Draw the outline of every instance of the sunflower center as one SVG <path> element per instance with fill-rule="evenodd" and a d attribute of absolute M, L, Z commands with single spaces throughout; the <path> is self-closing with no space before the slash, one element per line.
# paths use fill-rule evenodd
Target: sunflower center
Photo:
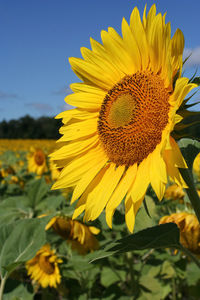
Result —
<path fill-rule="evenodd" d="M 114 101 L 111 107 L 108 115 L 108 119 L 110 126 L 114 128 L 119 128 L 117 127 L 128 125 L 129 121 L 130 122 L 134 115 L 135 105 L 136 107 L 136 101 L 132 95 L 128 94 L 123 94 L 118 96 L 115 102 Z"/>
<path fill-rule="evenodd" d="M 38 166 L 41 166 L 44 162 L 45 158 L 44 154 L 41 150 L 37 150 L 34 156 L 35 162 Z"/>
<path fill-rule="evenodd" d="M 55 267 L 54 269 L 54 264 L 52 263 L 50 263 L 49 258 L 51 257 L 41 255 L 39 258 L 39 265 L 42 270 L 47 274 L 50 274 L 54 273 Z"/>
<path fill-rule="evenodd" d="M 127 75 L 110 90 L 105 97 L 101 107 L 98 123 L 98 132 L 102 145 L 110 160 L 118 165 L 124 165 L 129 166 L 135 163 L 139 163 L 151 153 L 161 141 L 162 137 L 162 133 L 168 123 L 169 103 L 169 91 L 165 88 L 164 83 L 160 76 L 149 71 L 138 72 L 132 75 Z"/>

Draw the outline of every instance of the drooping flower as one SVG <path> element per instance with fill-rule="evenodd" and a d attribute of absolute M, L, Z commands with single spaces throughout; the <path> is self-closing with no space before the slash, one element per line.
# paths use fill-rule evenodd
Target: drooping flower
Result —
<path fill-rule="evenodd" d="M 35 257 L 30 260 L 26 262 L 26 268 L 28 272 L 28 275 L 30 275 L 31 279 L 37 281 L 44 289 L 48 286 L 56 288 L 59 283 L 61 282 L 61 278 L 60 271 L 58 265 L 58 263 L 62 263 L 62 260 L 57 257 L 54 250 L 51 250 L 49 244 L 46 244 L 37 252 Z"/>
<path fill-rule="evenodd" d="M 161 224 L 173 222 L 174 223 L 179 227 L 180 231 L 180 243 L 186 248 L 196 255 L 200 255 L 200 225 L 197 218 L 194 214 L 185 212 L 178 212 L 180 213 L 175 213 L 168 216 L 166 216 L 162 217 L 159 223 Z"/>
<path fill-rule="evenodd" d="M 73 217 L 75 218 L 85 211 L 85 221 L 95 220 L 106 207 L 106 220 L 109 226 L 112 227 L 112 218 L 115 211 L 123 199 L 125 204 L 125 217 L 128 228 L 132 233 L 134 226 L 135 216 L 144 198 L 147 189 L 150 183 L 160 201 L 164 195 L 168 175 L 172 181 L 183 187 L 187 187 L 180 174 L 178 169 L 187 167 L 177 144 L 171 134 L 175 125 L 183 119 L 177 112 L 186 96 L 196 85 L 189 82 L 187 78 L 181 77 L 184 40 L 182 32 L 178 28 L 172 39 L 170 23 L 165 24 L 165 15 L 156 14 L 156 6 L 153 4 L 147 16 L 145 7 L 142 22 L 137 7 L 134 8 L 130 18 L 130 26 L 124 18 L 122 24 L 122 37 L 112 28 L 101 32 L 102 45 L 91 38 L 91 49 L 81 48 L 83 59 L 73 57 L 69 60 L 73 70 L 83 82 L 71 84 L 71 88 L 74 93 L 66 97 L 66 102 L 77 107 L 77 108 L 60 113 L 57 118 L 63 118 L 63 126 L 59 132 L 64 135 L 60 138 L 61 147 L 51 155 L 59 167 L 63 168 L 59 177 L 53 188 L 65 188 L 71 186 L 75 187 L 71 203 L 78 201 Z"/>
<path fill-rule="evenodd" d="M 28 159 L 28 171 L 31 172 L 35 173 L 40 176 L 48 170 L 47 168 L 46 161 L 46 156 L 43 150 L 39 148 L 35 149 L 33 147 L 27 157 Z"/>
<path fill-rule="evenodd" d="M 172 184 L 174 185 L 170 185 L 166 190 L 165 195 L 164 195 L 166 199 L 181 200 L 185 196 L 185 192 L 184 192 L 182 187 L 177 185 L 178 184 Z"/>
<path fill-rule="evenodd" d="M 99 247 L 99 245 L 98 241 L 94 235 L 98 234 L 100 230 L 97 228 L 93 226 L 88 226 L 70 218 L 56 216 L 51 219 L 49 223 L 47 224 L 46 229 L 47 230 L 52 227 L 56 232 L 58 234 L 64 239 L 65 239 L 71 244 L 72 248 L 72 249 L 76 250 L 81 254 L 85 254 L 91 251 L 97 250 Z"/>

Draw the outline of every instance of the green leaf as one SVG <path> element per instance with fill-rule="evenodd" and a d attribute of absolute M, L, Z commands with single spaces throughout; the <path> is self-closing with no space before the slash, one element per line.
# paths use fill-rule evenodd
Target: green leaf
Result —
<path fill-rule="evenodd" d="M 144 275 L 140 277 L 140 285 L 144 287 L 145 289 L 145 291 L 143 291 L 141 296 L 139 298 L 140 300 L 144 299 L 145 300 L 149 300 L 153 299 L 156 300 L 165 299 L 166 296 L 170 293 L 171 289 L 170 285 L 165 284 L 164 286 L 161 281 L 158 279 L 151 276 L 153 275 L 150 274 L 148 275 Z"/>
<path fill-rule="evenodd" d="M 31 213 L 31 209 L 27 207 L 28 199 L 27 197 L 23 196 L 17 196 L 13 197 L 10 197 L 5 199 L 1 202 L 0 203 L 0 225 L 3 224 L 11 222 L 17 219 L 26 217 Z"/>
<path fill-rule="evenodd" d="M 199 267 L 194 263 L 192 262 L 188 264 L 187 269 L 187 282 L 189 286 L 194 285 L 196 285 L 200 280 L 200 274 Z"/>
<path fill-rule="evenodd" d="M 59 195 L 57 196 L 51 195 L 53 196 L 47 196 L 47 197 L 42 200 L 44 201 L 39 202 L 36 207 L 37 207 L 38 212 L 39 211 L 55 211 L 61 204 L 62 203 L 66 202 L 66 200 L 63 195 Z"/>
<path fill-rule="evenodd" d="M 18 282 L 11 279 L 8 279 L 6 283 L 5 290 L 4 289 L 3 299 L 6 300 L 27 300 L 33 300 L 35 294 L 30 292 L 31 288 L 31 286 L 27 286 L 23 284 Z"/>
<path fill-rule="evenodd" d="M 137 214 L 136 219 L 134 231 L 134 233 L 142 230 L 148 227 L 152 227 L 154 224 L 153 220 L 151 216 L 155 216 L 156 212 L 156 207 L 155 203 L 151 197 L 147 196 L 145 196 L 146 201 L 146 205 L 148 210 L 149 215 L 147 214 L 146 209 L 146 208 L 142 206 L 139 210 Z"/>
<path fill-rule="evenodd" d="M 197 84 L 199 87 L 200 83 L 200 77 L 196 77 L 190 82 Z"/>
<path fill-rule="evenodd" d="M 181 151 L 187 163 L 188 167 L 188 168 L 192 170 L 193 164 L 193 162 L 196 156 L 200 151 L 200 142 L 190 139 L 181 139 L 178 143 Z"/>
<path fill-rule="evenodd" d="M 160 275 L 165 279 L 173 278 L 174 277 L 176 272 L 175 273 L 175 269 L 171 266 L 173 265 L 168 261 L 164 261 L 163 265 L 162 266 L 161 273 Z"/>
<path fill-rule="evenodd" d="M 30 206 L 33 208 L 35 208 L 40 202 L 42 200 L 49 190 L 49 186 L 46 183 L 44 177 L 43 177 L 40 179 L 34 180 L 33 183 L 28 186 L 28 189 L 27 194 L 30 200 Z"/>
<path fill-rule="evenodd" d="M 180 235 L 179 230 L 176 224 L 172 223 L 163 224 L 146 229 L 130 235 L 106 246 L 104 250 L 98 251 L 94 253 L 98 253 L 97 254 L 96 258 L 92 260 L 92 261 L 109 256 L 115 254 L 120 253 L 124 253 L 130 251 L 147 249 L 168 248 L 179 248 L 180 245 L 179 240 Z"/>
<path fill-rule="evenodd" d="M 45 241 L 45 233 L 46 217 L 41 219 L 26 219 L 18 221 L 11 225 L 12 224 L 5 225 L 0 228 L 0 242 L 1 240 L 0 249 L 0 272 L 4 277 L 6 270 L 9 272 L 13 271 L 16 267 L 18 265 L 25 262 L 33 257 L 40 248 L 44 245 Z"/>
<path fill-rule="evenodd" d="M 101 284 L 106 287 L 108 287 L 114 283 L 117 282 L 124 280 L 125 280 L 126 274 L 126 272 L 122 270 L 120 270 L 112 269 L 108 267 L 104 267 L 101 273 Z"/>

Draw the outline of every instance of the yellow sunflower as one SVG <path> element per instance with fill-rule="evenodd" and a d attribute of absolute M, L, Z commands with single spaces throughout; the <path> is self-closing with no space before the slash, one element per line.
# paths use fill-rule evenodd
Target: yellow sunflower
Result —
<path fill-rule="evenodd" d="M 47 168 L 46 161 L 46 156 L 43 150 L 39 148 L 34 149 L 33 147 L 28 155 L 28 171 L 31 172 L 35 173 L 40 176 L 48 170 Z"/>
<path fill-rule="evenodd" d="M 97 228 L 93 226 L 88 226 L 81 223 L 75 220 L 70 219 L 70 218 L 55 216 L 50 221 L 47 225 L 45 229 L 47 230 L 52 227 L 55 231 L 58 234 L 63 238 L 67 240 L 71 245 L 72 249 L 76 250 L 81 254 L 85 254 L 91 251 L 97 250 L 99 248 L 99 244 L 98 241 L 94 235 L 95 235 L 99 234 L 100 230 Z"/>
<path fill-rule="evenodd" d="M 178 212 L 180 213 L 175 213 L 168 216 L 166 216 L 162 217 L 159 223 L 161 224 L 174 222 L 179 227 L 180 231 L 180 242 L 184 247 L 188 249 L 193 253 L 197 255 L 200 255 L 200 225 L 197 218 L 194 214 L 186 212 Z"/>
<path fill-rule="evenodd" d="M 81 48 L 83 59 L 77 58 L 69 58 L 73 70 L 83 82 L 71 84 L 71 88 L 74 93 L 66 97 L 66 102 L 78 108 L 62 112 L 57 118 L 63 118 L 64 124 L 60 130 L 63 135 L 60 140 L 61 146 L 52 156 L 58 166 L 63 168 L 59 177 L 53 188 L 65 188 L 71 186 L 75 187 L 71 203 L 79 199 L 73 216 L 75 218 L 85 211 L 85 221 L 96 219 L 106 207 L 106 223 L 112 228 L 112 218 L 115 211 L 123 199 L 125 204 L 125 217 L 128 228 L 132 233 L 134 226 L 135 216 L 144 198 L 147 189 L 150 183 L 160 201 L 164 194 L 168 176 L 180 186 L 186 186 L 180 174 L 178 169 L 187 167 L 176 142 L 171 135 L 175 125 L 183 119 L 177 112 L 185 97 L 196 85 L 189 83 L 189 79 L 181 77 L 184 40 L 182 32 L 178 29 L 171 39 L 171 23 L 165 24 L 165 15 L 156 14 L 156 6 L 153 4 L 147 16 L 145 7 L 142 21 L 137 7 L 134 8 L 130 18 L 130 26 L 124 18 L 122 24 L 122 37 L 112 28 L 101 32 L 102 44 L 91 38 L 91 49 Z"/>
<path fill-rule="evenodd" d="M 26 262 L 26 268 L 28 272 L 28 275 L 30 275 L 32 279 L 36 281 L 44 288 L 48 286 L 56 288 L 58 283 L 60 283 L 61 279 L 61 277 L 60 272 L 58 267 L 58 263 L 62 263 L 62 260 L 57 258 L 56 254 L 55 256 L 55 251 L 50 249 L 50 245 L 46 244 L 37 252 L 35 257 L 32 259 Z"/>

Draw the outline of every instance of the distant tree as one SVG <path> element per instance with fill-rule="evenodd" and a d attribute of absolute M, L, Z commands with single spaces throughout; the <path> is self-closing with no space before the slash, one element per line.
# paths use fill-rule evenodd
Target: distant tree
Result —
<path fill-rule="evenodd" d="M 61 121 L 50 117 L 41 117 L 37 119 L 35 119 L 28 115 L 26 115 L 17 120 L 13 120 L 7 121 L 3 120 L 0 124 L 0 138 L 15 139 L 57 139 L 60 137 L 59 133 L 59 129 L 61 125 Z"/>

